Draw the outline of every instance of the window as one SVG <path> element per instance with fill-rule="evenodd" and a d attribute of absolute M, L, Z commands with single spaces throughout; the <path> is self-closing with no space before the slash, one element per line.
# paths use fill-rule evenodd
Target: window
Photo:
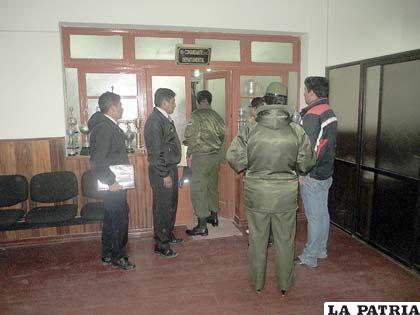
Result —
<path fill-rule="evenodd" d="M 252 62 L 280 63 L 293 64 L 293 43 L 271 42 L 261 42 L 253 41 L 251 44 L 251 58 Z"/>
<path fill-rule="evenodd" d="M 99 97 L 103 92 L 110 91 L 120 95 L 122 106 L 124 110 L 122 120 L 132 120 L 136 119 L 138 115 L 137 96 L 137 80 L 135 74 L 113 73 L 86 73 L 87 101 L 89 117 L 98 110 L 97 106 Z"/>
<path fill-rule="evenodd" d="M 240 40 L 229 40 L 207 39 L 196 39 L 194 44 L 198 45 L 212 48 L 211 57 L 211 61 L 240 61 Z"/>
<path fill-rule="evenodd" d="M 241 108 L 248 110 L 247 109 L 251 102 L 252 98 L 264 95 L 267 88 L 270 83 L 275 82 L 281 82 L 283 81 L 281 76 L 240 76 L 240 88 L 241 104 Z"/>
<path fill-rule="evenodd" d="M 70 35 L 70 52 L 71 58 L 78 58 L 101 59 L 123 59 L 123 43 L 122 36 L 116 35 L 109 36 L 87 35 Z"/>
<path fill-rule="evenodd" d="M 170 38 L 148 37 L 135 37 L 135 58 L 138 60 L 175 60 L 176 46 L 178 44 L 183 44 L 183 38 Z"/>

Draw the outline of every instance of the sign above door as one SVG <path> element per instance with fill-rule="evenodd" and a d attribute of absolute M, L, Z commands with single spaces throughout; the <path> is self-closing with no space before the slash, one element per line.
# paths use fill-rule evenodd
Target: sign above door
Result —
<path fill-rule="evenodd" d="M 193 45 L 176 45 L 176 56 L 177 64 L 181 65 L 185 64 L 206 65 L 210 64 L 211 51 L 211 47 L 205 47 Z"/>

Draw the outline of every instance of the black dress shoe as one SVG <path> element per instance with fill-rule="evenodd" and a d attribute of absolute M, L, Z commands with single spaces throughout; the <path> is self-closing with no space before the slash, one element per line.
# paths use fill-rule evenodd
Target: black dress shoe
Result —
<path fill-rule="evenodd" d="M 202 236 L 206 236 L 208 235 L 207 222 L 207 218 L 205 217 L 203 218 L 198 218 L 198 224 L 192 229 L 187 229 L 185 233 L 191 236 L 201 235 Z"/>
<path fill-rule="evenodd" d="M 196 235 L 206 236 L 208 235 L 208 231 L 207 227 L 203 227 L 197 226 L 192 229 L 187 229 L 185 233 L 191 236 L 198 236 Z"/>
<path fill-rule="evenodd" d="M 218 220 L 218 216 L 217 212 L 215 212 L 211 211 L 211 215 L 206 219 L 207 223 L 212 224 L 213 228 L 214 227 L 218 226 L 219 222 Z"/>
<path fill-rule="evenodd" d="M 178 253 L 173 250 L 169 247 L 167 248 L 163 248 L 156 246 L 154 250 L 154 252 L 155 254 L 169 258 L 173 258 L 178 256 Z"/>
<path fill-rule="evenodd" d="M 183 242 L 183 239 L 179 238 L 177 238 L 172 232 L 170 235 L 170 240 L 169 242 L 173 244 L 178 244 Z"/>
<path fill-rule="evenodd" d="M 285 296 L 286 292 L 286 290 L 281 290 L 282 296 L 283 298 Z"/>
<path fill-rule="evenodd" d="M 135 268 L 136 267 L 135 264 L 130 262 L 127 257 L 121 257 L 121 258 L 115 261 L 112 261 L 112 267 L 115 268 L 119 268 L 125 270 L 131 270 Z"/>
<path fill-rule="evenodd" d="M 302 264 L 302 263 L 299 257 L 295 257 L 294 259 L 294 263 L 298 264 Z"/>
<path fill-rule="evenodd" d="M 103 265 L 107 265 L 111 264 L 112 260 L 110 256 L 105 256 L 101 257 L 101 260 Z"/>

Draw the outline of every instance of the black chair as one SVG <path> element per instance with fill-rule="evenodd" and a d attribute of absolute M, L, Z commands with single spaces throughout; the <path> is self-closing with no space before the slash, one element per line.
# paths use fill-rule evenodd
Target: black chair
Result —
<path fill-rule="evenodd" d="M 0 209 L 0 226 L 7 226 L 15 224 L 25 216 L 27 207 L 26 206 L 26 201 L 28 197 L 28 182 L 25 176 L 19 175 L 0 175 L 0 207 L 11 207 L 19 204 L 19 208 Z"/>
<path fill-rule="evenodd" d="M 92 174 L 91 170 L 88 170 L 83 173 L 82 178 L 82 193 L 85 198 L 85 202 L 81 210 L 81 215 L 82 221 L 102 221 L 104 216 L 104 206 L 103 202 L 98 200 L 103 199 L 104 192 L 98 191 L 98 187 L 96 178 Z M 87 198 L 95 200 L 93 201 L 86 201 Z"/>
<path fill-rule="evenodd" d="M 61 171 L 59 172 L 49 172 L 37 174 L 31 178 L 30 185 L 30 191 L 31 199 L 34 205 L 30 211 L 26 214 L 26 222 L 32 224 L 49 224 L 70 221 L 76 216 L 78 207 L 77 203 L 78 187 L 77 178 L 73 172 L 65 171 Z M 73 203 L 63 203 L 71 199 Z M 43 203 L 48 203 L 51 205 L 37 205 Z"/>

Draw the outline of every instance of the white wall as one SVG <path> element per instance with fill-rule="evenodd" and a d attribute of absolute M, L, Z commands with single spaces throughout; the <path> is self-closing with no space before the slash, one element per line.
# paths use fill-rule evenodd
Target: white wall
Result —
<path fill-rule="evenodd" d="M 183 0 L 174 1 L 134 0 L 111 1 L 107 0 L 63 0 L 59 1 L 41 0 L 0 0 L 0 89 L 3 99 L 0 105 L 0 139 L 32 138 L 61 136 L 65 135 L 63 83 L 59 22 L 139 25 L 157 28 L 196 30 L 234 30 L 242 32 L 277 32 L 302 35 L 301 81 L 308 75 L 323 75 L 325 66 L 337 64 L 420 48 L 420 0 L 397 1 L 393 0 L 294 0 L 266 0 L 259 3 L 254 0 L 217 0 L 202 2 Z"/>
<path fill-rule="evenodd" d="M 403 0 L 399 1 L 391 0 L 354 0 L 350 1 L 338 0 L 328 0 L 328 50 L 327 65 L 334 65 L 406 51 L 420 48 L 420 0 Z"/>
<path fill-rule="evenodd" d="M 38 33 L 24 32 L 0 32 L 0 40 L 2 44 L 0 52 L 0 90 L 2 95 L 0 123 L 0 138 L 7 139 L 63 136 L 65 132 L 64 127 L 64 116 L 62 80 L 62 66 L 59 34 L 55 32 L 42 32 Z"/>
<path fill-rule="evenodd" d="M 31 138 L 61 136 L 65 135 L 63 84 L 59 22 L 141 25 L 153 28 L 184 28 L 188 30 L 205 29 L 234 30 L 242 32 L 278 32 L 302 35 L 302 81 L 306 75 L 323 75 L 325 66 L 337 64 L 420 48 L 420 0 L 397 1 L 393 0 L 320 0 L 266 0 L 260 3 L 253 0 L 217 0 L 202 2 L 183 0 L 174 1 L 132 0 L 113 1 L 89 0 L 63 0 L 59 1 L 39 0 L 0 0 L 0 89 L 3 99 L 0 105 L 0 139 Z"/>
<path fill-rule="evenodd" d="M 208 30 L 213 28 L 246 32 L 253 31 L 261 31 L 300 34 L 306 33 L 302 50 L 308 49 L 309 53 L 303 53 L 302 66 L 302 78 L 307 74 L 323 74 L 326 60 L 326 17 L 327 0 L 301 0 L 297 1 L 277 0 L 266 0 L 259 3 L 253 0 L 217 0 L 200 2 L 183 0 L 174 1 L 136 0 L 109 1 L 93 0 L 63 0 L 59 1 L 39 0 L 0 0 L 0 72 L 0 87 L 2 94 L 0 125 L 0 139 L 31 138 L 61 136 L 65 135 L 63 84 L 59 22 L 121 24 L 153 26 L 165 26 L 170 29 L 177 27 L 186 27 L 188 31 L 200 28 Z M 305 12 L 311 12 L 310 16 L 305 16 Z"/>

